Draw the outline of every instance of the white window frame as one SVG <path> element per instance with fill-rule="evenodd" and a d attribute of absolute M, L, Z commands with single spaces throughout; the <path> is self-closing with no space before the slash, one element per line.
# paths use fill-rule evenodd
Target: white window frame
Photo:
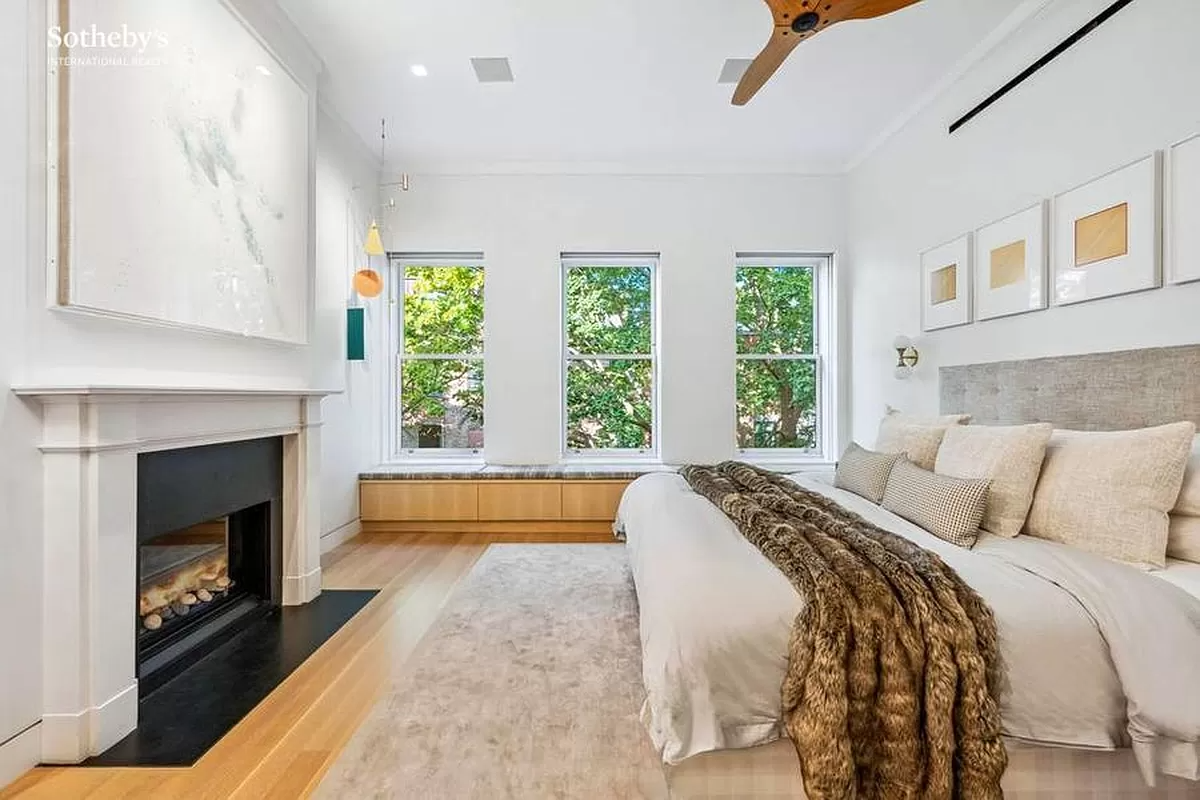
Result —
<path fill-rule="evenodd" d="M 562 253 L 561 258 L 560 281 L 561 398 L 560 407 L 560 453 L 563 461 L 655 461 L 660 451 L 659 374 L 658 344 L 659 332 L 658 300 L 659 296 L 659 253 L 633 254 L 586 254 Z M 651 448 L 604 448 L 585 450 L 569 447 L 567 438 L 568 414 L 568 368 L 571 360 L 648 360 L 651 365 L 650 405 L 651 409 Z M 567 276 L 570 269 L 582 267 L 611 268 L 648 268 L 650 272 L 651 311 L 650 326 L 650 354 L 571 354 L 568 345 Z"/>
<path fill-rule="evenodd" d="M 790 448 L 737 448 L 738 456 L 746 461 L 760 463 L 788 463 L 795 464 L 807 462 L 830 463 L 836 448 L 837 430 L 836 409 L 836 348 L 834 304 L 834 258 L 832 254 L 740 252 L 735 255 L 735 279 L 739 268 L 812 268 L 814 277 L 813 288 L 813 353 L 770 355 L 736 354 L 736 328 L 735 333 L 735 361 L 810 361 L 816 363 L 817 383 L 817 417 L 816 447 L 812 449 Z M 734 402 L 737 409 L 737 385 L 735 376 Z M 735 447 L 736 443 L 736 414 L 735 410 Z"/>
<path fill-rule="evenodd" d="M 388 437 L 391 460 L 432 462 L 445 461 L 483 463 L 483 448 L 405 448 L 401 446 L 402 368 L 404 361 L 429 360 L 456 360 L 485 362 L 484 353 L 472 354 L 404 354 L 404 338 L 403 301 L 407 267 L 468 267 L 483 270 L 486 288 L 486 271 L 483 253 L 388 253 L 389 325 L 389 376 L 386 402 L 392 408 L 388 416 Z M 484 394 L 486 399 L 487 374 L 485 365 L 484 378 Z M 486 413 L 484 419 L 484 444 L 486 447 Z M 483 324 L 486 331 L 486 303 Z"/>

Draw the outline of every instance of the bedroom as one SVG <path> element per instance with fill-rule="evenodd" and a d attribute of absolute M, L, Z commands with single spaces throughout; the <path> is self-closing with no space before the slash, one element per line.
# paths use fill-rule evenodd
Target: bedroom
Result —
<path fill-rule="evenodd" d="M 730 104 L 741 76 L 772 30 L 763 1 L 459 4 L 242 0 L 178 3 L 28 0 L 0 9 L 7 64 L 0 74 L 5 269 L 0 274 L 0 450 L 0 636 L 0 796 L 792 797 L 838 769 L 790 740 L 781 687 L 805 661 L 788 641 L 806 584 L 759 554 L 754 532 L 712 505 L 729 487 L 687 466 L 742 460 L 771 470 L 920 546 L 978 593 L 998 632 L 1009 690 L 987 686 L 1008 766 L 999 785 L 1008 797 L 1198 797 L 1194 760 L 1196 608 L 1186 536 L 1200 516 L 1192 425 L 1200 422 L 1200 240 L 1200 108 L 1193 99 L 1200 76 L 1200 5 L 1187 0 L 923 0 L 872 19 L 841 21 L 800 44 L 744 106 Z M 202 543 L 217 519 L 228 562 L 194 561 L 199 582 L 165 599 L 143 587 L 150 538 L 177 528 Z M 254 607 L 260 662 L 243 662 L 248 630 L 208 638 L 214 656 L 180 658 L 166 632 L 235 598 Z M 945 527 L 949 505 L 920 509 L 912 483 L 980 479 L 992 479 L 956 546 L 925 532 Z M 910 734 L 894 758 L 929 769 L 938 739 Z M 886 497 L 898 460 L 854 452 L 899 450 L 925 470 Z M 951 133 L 953 123 L 1071 38 L 1073 43 Z M 1107 591 L 1065 590 L 1064 565 L 1088 572 Z M 888 473 L 848 493 L 855 465 Z M 1010 244 L 1020 240 L 1025 271 L 1012 281 Z M 1005 456 L 981 457 L 978 438 L 991 436 Z M 253 264 L 213 268 L 247 249 Z M 267 548 L 231 543 L 254 529 Z M 860 730 L 836 741 L 879 743 Z M 253 453 L 224 446 L 273 441 Z M 220 116 L 189 113 L 212 101 Z"/>

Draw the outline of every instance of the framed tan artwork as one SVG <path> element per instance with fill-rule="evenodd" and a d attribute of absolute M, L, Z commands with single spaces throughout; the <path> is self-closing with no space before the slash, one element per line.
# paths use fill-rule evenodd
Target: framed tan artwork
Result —
<path fill-rule="evenodd" d="M 1040 203 L 975 231 L 974 242 L 975 292 L 974 303 L 976 320 L 985 320 L 1047 308 L 1046 276 L 1047 270 L 1046 203 Z"/>
<path fill-rule="evenodd" d="M 969 235 L 926 252 L 921 255 L 923 312 L 922 316 L 923 330 L 928 331 L 970 323 L 971 300 L 970 295 L 972 266 L 971 240 Z"/>
<path fill-rule="evenodd" d="M 1168 263 L 1167 272 L 1169 283 L 1183 283 L 1200 280 L 1200 134 L 1176 144 L 1169 151 L 1167 206 L 1167 231 Z"/>
<path fill-rule="evenodd" d="M 1162 156 L 1155 154 L 1056 197 L 1054 203 L 1054 305 L 1065 305 L 1159 287 L 1162 281 L 1162 206 L 1160 189 L 1162 182 Z"/>

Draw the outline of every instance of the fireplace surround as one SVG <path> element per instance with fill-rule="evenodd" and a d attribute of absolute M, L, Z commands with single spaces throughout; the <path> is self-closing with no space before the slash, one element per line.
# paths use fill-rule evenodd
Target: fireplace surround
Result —
<path fill-rule="evenodd" d="M 285 605 L 306 604 L 320 593 L 320 401 L 326 392 L 97 385 L 81 386 L 16 386 L 15 393 L 40 402 L 42 415 L 43 523 L 43 603 L 41 759 L 44 763 L 77 763 L 106 750 L 137 727 L 139 691 L 139 513 L 148 507 L 139 501 L 139 464 L 159 453 L 258 440 L 274 441 L 278 449 L 280 486 L 276 505 L 278 586 L 275 602 Z M 261 504 L 259 500 L 177 522 L 180 528 Z"/>

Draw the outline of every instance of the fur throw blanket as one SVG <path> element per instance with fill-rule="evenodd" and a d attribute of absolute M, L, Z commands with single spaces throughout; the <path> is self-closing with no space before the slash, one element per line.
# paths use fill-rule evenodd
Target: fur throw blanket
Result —
<path fill-rule="evenodd" d="M 791 629 L 788 670 L 782 689 L 784 723 L 799 755 L 806 792 L 812 800 L 851 798 L 899 800 L 906 798 L 1002 798 L 1000 780 L 1007 764 L 998 703 L 1002 677 L 995 622 L 990 608 L 940 558 L 904 538 L 881 529 L 826 498 L 771 472 L 729 461 L 716 467 L 688 466 L 681 472 L 693 489 L 719 507 L 741 531 L 794 585 L 804 604 Z"/>

